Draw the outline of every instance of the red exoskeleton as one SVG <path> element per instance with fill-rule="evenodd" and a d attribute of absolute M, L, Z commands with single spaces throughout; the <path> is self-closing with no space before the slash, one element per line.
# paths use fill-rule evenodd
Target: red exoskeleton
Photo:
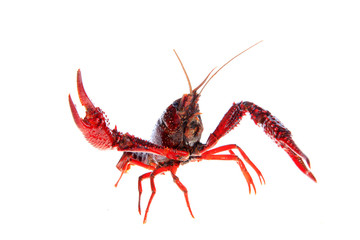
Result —
<path fill-rule="evenodd" d="M 169 171 L 175 183 L 184 194 L 187 206 L 192 217 L 194 218 L 189 202 L 187 189 L 180 181 L 176 174 L 178 167 L 186 163 L 204 160 L 232 160 L 238 164 L 247 182 L 251 194 L 251 186 L 256 194 L 256 189 L 252 179 L 245 166 L 244 161 L 254 169 L 260 179 L 260 183 L 266 183 L 260 171 L 250 160 L 243 150 L 235 144 L 215 147 L 216 143 L 239 124 L 244 115 L 248 113 L 255 124 L 263 128 L 266 134 L 272 138 L 279 147 L 283 148 L 299 169 L 312 180 L 316 182 L 314 175 L 310 171 L 310 162 L 304 153 L 300 150 L 292 139 L 290 131 L 272 114 L 251 102 L 243 101 L 233 104 L 222 119 L 215 130 L 208 138 L 205 144 L 200 142 L 203 128 L 198 102 L 202 91 L 206 85 L 221 69 L 235 58 L 257 44 L 257 43 L 237 55 L 227 62 L 212 75 L 214 68 L 200 85 L 193 89 L 184 67 L 178 55 L 174 51 L 184 71 L 188 81 L 190 91 L 169 105 L 156 124 L 150 141 L 143 140 L 128 133 L 118 132 L 116 125 L 114 129 L 109 129 L 109 123 L 103 111 L 91 102 L 84 89 L 80 69 L 77 73 L 77 88 L 81 104 L 86 107 L 86 116 L 82 119 L 79 115 L 69 94 L 69 102 L 74 121 L 90 144 L 99 149 L 116 149 L 124 152 L 116 167 L 122 172 L 116 186 L 124 173 L 128 171 L 133 164 L 142 167 L 150 171 L 139 177 L 138 184 L 139 195 L 138 210 L 141 215 L 140 201 L 142 190 L 142 180 L 149 178 L 152 192 L 146 209 L 143 222 L 146 223 L 149 208 L 156 192 L 154 181 L 156 175 Z M 239 152 L 240 156 L 234 153 Z"/>

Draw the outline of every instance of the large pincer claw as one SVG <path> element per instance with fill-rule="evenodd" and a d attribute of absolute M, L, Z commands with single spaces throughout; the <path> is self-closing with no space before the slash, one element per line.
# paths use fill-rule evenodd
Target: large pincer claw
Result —
<path fill-rule="evenodd" d="M 317 182 L 316 178 L 308 168 L 309 167 L 310 169 L 310 162 L 307 156 L 300 150 L 290 136 L 289 138 L 279 141 L 279 145 L 284 149 L 296 165 L 302 172 L 315 182 Z M 307 163 L 308 167 L 306 166 L 305 162 Z"/>
<path fill-rule="evenodd" d="M 108 127 L 109 123 L 103 111 L 99 108 L 94 106 L 94 105 L 89 98 L 86 93 L 83 86 L 81 74 L 80 69 L 77 72 L 77 86 L 79 98 L 81 103 L 86 109 L 86 115 L 83 119 L 80 117 L 72 100 L 69 93 L 69 103 L 72 114 L 75 122 L 77 126 L 90 144 L 99 149 L 107 149 L 112 147 L 114 142 L 113 131 Z"/>

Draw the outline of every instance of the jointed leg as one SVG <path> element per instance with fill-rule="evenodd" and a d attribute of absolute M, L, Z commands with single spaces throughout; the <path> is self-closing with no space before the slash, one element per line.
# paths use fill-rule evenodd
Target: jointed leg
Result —
<path fill-rule="evenodd" d="M 154 180 L 155 176 L 159 174 L 163 173 L 167 171 L 171 171 L 172 177 L 174 181 L 180 189 L 181 190 L 183 191 L 187 206 L 192 217 L 194 218 L 190 205 L 188 197 L 188 192 L 185 186 L 180 182 L 179 178 L 175 175 L 178 167 L 179 167 L 179 163 L 174 163 L 174 165 L 156 168 L 151 172 L 146 173 L 140 176 L 138 181 L 139 197 L 138 209 L 140 214 L 141 214 L 141 209 L 140 205 L 141 205 L 142 184 L 142 180 L 143 180 L 150 177 L 150 181 L 152 193 L 148 202 L 147 208 L 146 209 L 143 223 L 146 223 L 147 217 L 148 212 L 152 201 L 156 191 Z"/>
<path fill-rule="evenodd" d="M 237 156 L 235 154 L 229 146 L 233 146 L 231 145 L 227 145 L 211 150 L 205 154 L 200 157 L 201 160 L 231 160 L 236 161 L 240 168 L 248 184 L 249 190 L 249 195 L 251 192 L 251 185 L 253 188 L 256 195 L 256 189 L 251 176 L 247 170 L 242 160 Z M 259 177 L 261 184 L 263 179 L 264 183 L 265 183 L 265 181 L 261 173 L 252 162 L 249 159 L 245 160 L 251 162 L 252 166 L 257 173 Z M 215 154 L 219 152 L 224 152 L 222 151 L 228 151 L 231 153 L 229 154 Z"/>
<path fill-rule="evenodd" d="M 240 153 L 246 162 L 254 169 L 258 176 L 261 183 L 261 184 L 265 183 L 265 180 L 261 172 L 255 165 L 248 157 L 245 153 L 240 147 L 235 144 L 228 144 L 230 145 L 226 145 L 215 148 L 207 151 L 202 154 L 201 157 L 203 159 L 208 159 L 210 155 L 214 159 L 216 159 L 217 154 L 216 156 L 215 154 L 226 151 L 228 151 L 232 154 L 229 156 L 233 155 L 236 156 L 241 162 L 240 158 L 237 157 L 232 150 L 235 149 L 237 149 Z M 229 159 L 220 159 L 223 160 L 236 160 L 232 158 L 230 156 Z"/>
<path fill-rule="evenodd" d="M 150 181 L 152 193 L 148 202 L 147 208 L 146 209 L 144 218 L 143 223 L 146 223 L 148 211 L 151 204 L 153 198 L 156 192 L 156 190 L 154 180 L 155 176 L 163 172 L 168 171 L 170 170 L 171 166 L 168 166 L 164 167 L 156 168 L 152 173 L 151 171 L 149 178 L 150 176 Z"/>
<path fill-rule="evenodd" d="M 171 173 L 174 181 L 180 189 L 182 191 L 183 191 L 187 206 L 192 217 L 194 218 L 194 216 L 191 209 L 188 197 L 188 192 L 186 187 L 180 182 L 179 178 L 175 175 L 176 173 L 176 171 L 179 165 L 176 166 L 171 169 Z"/>
<path fill-rule="evenodd" d="M 117 182 L 116 182 L 115 186 L 116 188 L 118 184 L 122 177 L 124 173 L 128 171 L 132 165 L 136 165 L 137 166 L 142 167 L 149 170 L 154 170 L 155 168 L 154 166 L 148 165 L 137 160 L 132 158 L 132 153 L 128 152 L 125 152 L 119 161 L 116 166 L 121 172 L 121 174 Z"/>
<path fill-rule="evenodd" d="M 252 184 L 255 193 L 256 195 L 256 189 L 251 176 L 247 170 L 244 164 L 240 158 L 236 156 L 232 150 L 229 150 L 230 154 L 235 155 L 237 159 L 237 163 L 239 166 L 248 184 L 249 190 L 249 194 L 251 194 L 251 186 Z M 260 181 L 262 184 L 261 180 L 260 176 L 259 175 Z M 262 175 L 261 176 L 262 178 Z"/>
<path fill-rule="evenodd" d="M 150 177 L 150 176 L 152 172 L 147 172 L 149 173 L 146 173 L 140 176 L 138 180 L 138 189 L 139 193 L 138 208 L 139 213 L 141 216 L 141 202 L 142 186 L 142 180 L 143 180 Z"/>

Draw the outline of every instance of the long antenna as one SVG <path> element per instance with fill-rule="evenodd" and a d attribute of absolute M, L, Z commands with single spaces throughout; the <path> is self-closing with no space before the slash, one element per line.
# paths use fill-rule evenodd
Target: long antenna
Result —
<path fill-rule="evenodd" d="M 236 55 L 227 62 L 221 67 L 210 77 L 201 90 L 199 94 L 203 91 L 205 87 L 214 76 L 224 67 L 233 60 L 240 55 L 257 45 L 263 41 L 264 40 L 262 40 L 258 42 L 249 47 L 238 54 Z"/>
<path fill-rule="evenodd" d="M 196 92 L 207 80 L 211 74 L 216 68 L 217 67 L 213 68 L 204 80 L 194 89 L 193 88 L 193 92 Z"/>
<path fill-rule="evenodd" d="M 174 48 L 173 50 L 177 57 L 186 76 L 188 83 L 190 91 L 190 95 L 191 94 L 193 90 L 192 89 L 191 83 L 188 76 L 183 64 L 175 50 Z"/>

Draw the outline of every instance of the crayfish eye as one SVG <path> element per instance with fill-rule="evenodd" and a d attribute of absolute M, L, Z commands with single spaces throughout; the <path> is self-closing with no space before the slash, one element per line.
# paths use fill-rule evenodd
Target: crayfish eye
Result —
<path fill-rule="evenodd" d="M 175 100 L 172 104 L 173 107 L 177 110 L 179 110 L 179 106 L 180 102 L 181 99 L 176 99 L 178 100 Z"/>

